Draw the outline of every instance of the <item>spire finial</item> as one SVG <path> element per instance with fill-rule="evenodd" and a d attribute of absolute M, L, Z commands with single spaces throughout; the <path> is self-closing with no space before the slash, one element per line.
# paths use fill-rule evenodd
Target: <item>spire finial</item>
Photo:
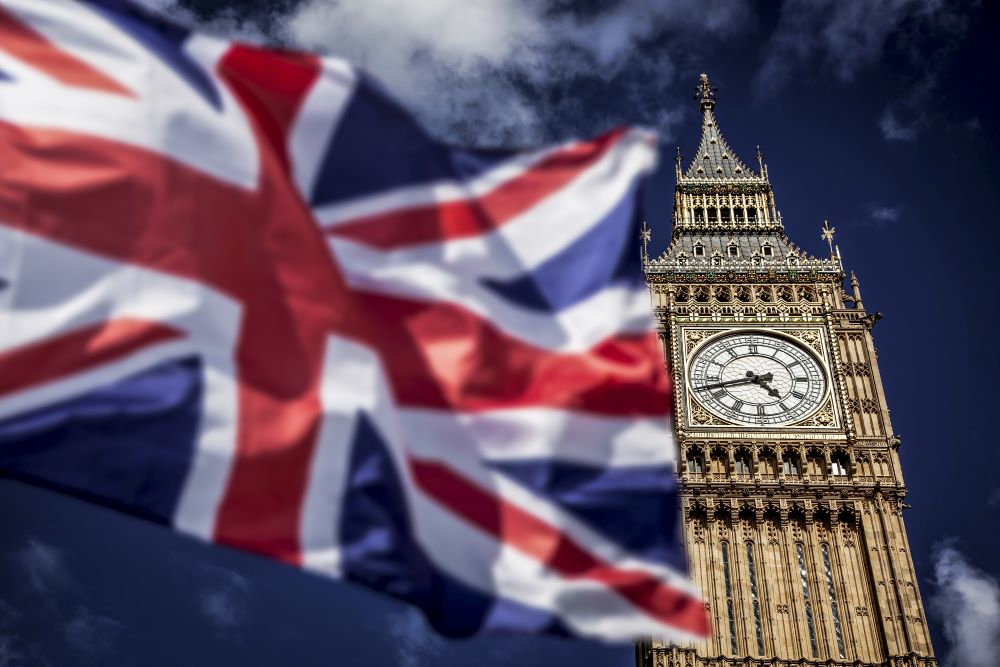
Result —
<path fill-rule="evenodd" d="M 676 149 L 675 162 L 675 166 L 676 176 L 679 180 L 682 176 L 682 155 L 681 150 L 678 145 Z"/>
<path fill-rule="evenodd" d="M 642 243 L 642 258 L 644 263 L 647 263 L 649 259 L 648 252 L 648 245 L 651 239 L 651 229 L 646 221 L 643 220 L 640 235 Z"/>
<path fill-rule="evenodd" d="M 830 227 L 828 220 L 824 220 L 824 224 L 822 229 L 821 238 L 828 242 L 831 257 L 835 257 L 833 240 L 836 231 L 836 227 Z"/>
<path fill-rule="evenodd" d="M 700 108 L 703 112 L 707 109 L 712 109 L 715 104 L 715 94 L 719 87 L 710 85 L 707 74 L 703 73 L 700 76 L 700 80 L 696 90 L 696 94 L 695 99 L 699 101 Z"/>

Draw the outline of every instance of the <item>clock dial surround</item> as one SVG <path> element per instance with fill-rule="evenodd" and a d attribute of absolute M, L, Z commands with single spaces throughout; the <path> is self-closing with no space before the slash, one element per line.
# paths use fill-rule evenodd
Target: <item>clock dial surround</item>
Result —
<path fill-rule="evenodd" d="M 811 352 L 781 336 L 756 332 L 723 335 L 709 340 L 694 355 L 689 366 L 688 387 L 697 402 L 716 416 L 739 423 L 756 426 L 785 426 L 802 420 L 818 409 L 827 392 L 827 379 L 820 362 Z"/>

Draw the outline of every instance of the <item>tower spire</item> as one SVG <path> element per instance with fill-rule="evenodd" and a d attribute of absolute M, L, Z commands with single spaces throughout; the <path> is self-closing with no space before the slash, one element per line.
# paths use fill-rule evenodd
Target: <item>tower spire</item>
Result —
<path fill-rule="evenodd" d="M 718 87 L 711 84 L 707 75 L 702 73 L 693 98 L 698 102 L 702 117 L 702 134 L 700 143 L 693 160 L 680 180 L 689 181 L 728 181 L 745 183 L 754 182 L 762 183 L 767 180 L 763 173 L 754 173 L 735 153 L 729 146 L 718 127 L 714 112 Z"/>
<path fill-rule="evenodd" d="M 707 73 L 701 73 L 699 83 L 696 89 L 695 99 L 699 102 L 700 108 L 702 112 L 713 109 L 715 105 L 715 97 L 718 87 L 710 85 Z"/>

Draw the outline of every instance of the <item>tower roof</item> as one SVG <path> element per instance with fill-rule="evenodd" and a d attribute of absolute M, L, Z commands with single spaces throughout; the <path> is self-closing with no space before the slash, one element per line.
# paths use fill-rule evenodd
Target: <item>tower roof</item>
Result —
<path fill-rule="evenodd" d="M 684 173 L 679 175 L 681 181 L 694 182 L 766 182 L 766 171 L 761 163 L 760 172 L 754 172 L 739 158 L 728 144 L 720 131 L 714 112 L 716 87 L 710 85 L 707 75 L 701 74 L 696 96 L 702 115 L 702 127 L 701 140 L 692 162 Z"/>
<path fill-rule="evenodd" d="M 680 152 L 677 157 L 675 197 L 671 244 L 661 256 L 644 260 L 647 274 L 677 273 L 709 275 L 743 273 L 757 276 L 797 274 L 802 271 L 838 275 L 842 272 L 838 258 L 821 259 L 812 256 L 789 241 L 776 206 L 767 168 L 758 148 L 757 157 L 758 170 L 752 170 L 736 155 L 722 136 L 714 114 L 716 88 L 710 84 L 707 75 L 701 74 L 696 97 L 702 116 L 701 139 L 697 153 L 686 171 L 682 173 Z"/>

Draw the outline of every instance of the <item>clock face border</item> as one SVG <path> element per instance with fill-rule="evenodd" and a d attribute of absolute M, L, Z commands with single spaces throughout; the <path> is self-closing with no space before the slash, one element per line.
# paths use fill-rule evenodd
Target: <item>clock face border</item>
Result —
<path fill-rule="evenodd" d="M 681 369 L 674 379 L 683 385 L 683 405 L 686 428 L 705 429 L 732 428 L 755 432 L 830 430 L 840 428 L 839 410 L 833 397 L 836 380 L 831 369 L 830 353 L 825 334 L 820 326 L 771 328 L 766 326 L 737 327 L 727 326 L 722 327 L 679 325 L 676 330 L 678 334 L 678 349 Z M 696 399 L 691 388 L 690 373 L 694 359 L 706 348 L 726 336 L 759 335 L 779 338 L 796 347 L 813 359 L 823 377 L 824 389 L 814 407 L 790 423 L 774 424 L 753 424 L 719 415 Z M 829 423 L 815 424 L 807 423 L 828 407 L 832 414 Z M 813 332 L 817 336 L 813 341 L 805 340 L 796 336 L 793 332 Z M 712 419 L 705 421 L 697 419 L 697 412 L 710 415 Z M 693 335 L 698 337 L 694 342 L 688 338 Z"/>

